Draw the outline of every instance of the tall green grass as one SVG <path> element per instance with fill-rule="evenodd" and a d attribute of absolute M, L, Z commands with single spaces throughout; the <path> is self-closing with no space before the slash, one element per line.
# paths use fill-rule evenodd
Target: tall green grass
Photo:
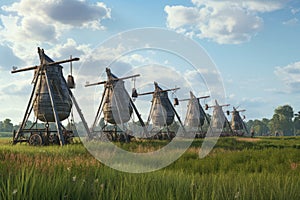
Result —
<path fill-rule="evenodd" d="M 6 181 L 1 185 L 2 190 L 1 199 L 299 199 L 299 192 L 300 182 L 299 177 L 295 176 L 277 175 L 265 173 L 258 174 L 228 173 L 230 174 L 222 173 L 206 175 L 193 174 L 186 174 L 180 171 L 176 173 L 163 170 L 155 173 L 143 174 L 128 174 L 116 172 L 106 168 L 100 170 L 92 168 L 90 169 L 75 169 L 67 171 L 59 167 L 56 172 L 48 176 L 32 169 L 19 171 L 18 176 L 10 175 Z"/>
<path fill-rule="evenodd" d="M 198 152 L 202 140 L 195 141 L 190 149 L 179 159 L 171 165 L 158 171 L 144 174 L 132 174 L 119 172 L 105 166 L 91 156 L 81 144 L 63 146 L 31 147 L 27 145 L 20 145 L 12 146 L 5 141 L 0 141 L 0 199 L 300 199 L 300 165 L 299 138 L 287 139 L 281 139 L 263 138 L 259 141 L 254 142 L 238 141 L 234 138 L 221 138 L 212 152 L 203 159 L 199 159 Z M 166 144 L 161 141 L 151 141 L 149 142 L 135 142 L 131 144 L 117 144 L 133 151 L 147 151 L 147 149 L 155 149 Z"/>

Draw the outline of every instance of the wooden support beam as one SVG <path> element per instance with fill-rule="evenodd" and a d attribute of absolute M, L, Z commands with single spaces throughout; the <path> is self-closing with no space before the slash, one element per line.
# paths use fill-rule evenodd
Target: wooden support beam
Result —
<path fill-rule="evenodd" d="M 58 114 L 56 110 L 56 105 L 55 105 L 53 92 L 52 83 L 51 83 L 47 74 L 47 70 L 45 70 L 45 76 L 46 82 L 48 89 L 49 94 L 51 103 L 54 116 L 55 120 L 55 122 L 59 139 L 60 140 L 60 144 L 61 146 L 65 145 L 65 143 L 62 131 L 62 126 L 60 122 L 60 120 Z"/>

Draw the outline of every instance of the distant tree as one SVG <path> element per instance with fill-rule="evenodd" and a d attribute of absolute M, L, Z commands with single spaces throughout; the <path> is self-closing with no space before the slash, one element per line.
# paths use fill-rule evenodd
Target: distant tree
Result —
<path fill-rule="evenodd" d="M 269 135 L 270 134 L 270 130 L 269 126 L 270 120 L 266 118 L 263 118 L 262 121 L 263 125 L 264 123 L 263 128 L 263 134 L 265 135 Z"/>
<path fill-rule="evenodd" d="M 257 120 L 254 120 L 251 128 L 249 129 L 252 130 L 256 133 L 256 134 L 261 136 L 263 135 L 267 135 L 269 131 L 269 129 L 267 125 L 268 124 L 266 124 L 262 121 L 255 119 Z M 265 119 L 264 121 L 266 121 Z"/>
<path fill-rule="evenodd" d="M 14 128 L 12 129 L 17 131 L 19 129 L 20 125 L 15 125 L 12 127 Z"/>
<path fill-rule="evenodd" d="M 254 123 L 254 120 L 250 120 L 245 123 L 246 127 L 250 132 Z"/>
<path fill-rule="evenodd" d="M 280 106 L 277 108 L 276 108 L 274 112 L 277 114 L 278 114 L 282 115 L 291 120 L 292 120 L 292 119 L 294 116 L 293 108 L 289 105 L 283 105 L 285 106 Z"/>
<path fill-rule="evenodd" d="M 8 119 L 6 119 L 3 121 L 3 125 L 1 126 L 3 126 L 2 131 L 7 132 L 12 132 L 13 128 L 13 124 L 12 124 L 10 119 L 6 118 Z"/>
<path fill-rule="evenodd" d="M 293 135 L 294 129 L 293 119 L 294 115 L 293 108 L 289 105 L 285 105 L 283 106 L 279 106 L 279 107 L 275 109 L 274 114 L 269 124 L 270 124 L 270 128 L 272 133 L 280 132 L 284 135 Z"/>
<path fill-rule="evenodd" d="M 269 123 L 270 130 L 272 134 L 279 133 L 277 132 L 282 132 L 281 126 L 280 123 L 280 118 L 279 114 L 274 114 L 272 118 Z"/>
<path fill-rule="evenodd" d="M 295 116 L 293 121 L 294 125 L 294 134 L 296 135 L 300 135 L 300 111 L 297 111 L 299 112 L 294 115 Z"/>
<path fill-rule="evenodd" d="M 4 122 L 0 121 L 0 132 L 3 132 L 3 123 Z"/>

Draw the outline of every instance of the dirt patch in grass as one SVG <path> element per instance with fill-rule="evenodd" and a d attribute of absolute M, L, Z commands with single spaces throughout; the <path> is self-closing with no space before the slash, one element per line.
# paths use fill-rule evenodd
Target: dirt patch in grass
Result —
<path fill-rule="evenodd" d="M 237 141 L 241 141 L 252 142 L 256 142 L 262 140 L 259 138 L 236 138 Z"/>

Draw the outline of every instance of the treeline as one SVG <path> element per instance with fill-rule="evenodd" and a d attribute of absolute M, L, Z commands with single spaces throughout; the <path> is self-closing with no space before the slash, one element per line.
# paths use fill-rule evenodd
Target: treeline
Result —
<path fill-rule="evenodd" d="M 6 120 L 0 121 L 0 132 L 8 132 L 12 133 L 15 129 L 16 131 L 19 129 L 20 125 L 14 125 L 11 121 L 11 120 L 7 118 Z M 66 126 L 65 127 L 69 130 L 74 130 L 75 133 L 83 134 L 87 134 L 85 130 L 82 122 L 76 123 L 74 123 L 68 122 Z M 33 122 L 29 120 L 26 124 L 26 128 L 32 128 L 41 129 L 45 128 L 45 124 L 43 123 L 39 123 L 33 124 Z M 56 126 L 55 123 L 49 123 L 49 126 L 50 130 L 56 130 Z"/>
<path fill-rule="evenodd" d="M 5 119 L 4 121 L 0 121 L 0 132 L 12 132 L 12 131 L 14 128 L 14 126 L 10 119 Z"/>
<path fill-rule="evenodd" d="M 280 106 L 275 109 L 273 115 L 271 119 L 264 118 L 261 120 L 256 119 L 254 120 L 250 120 L 245 123 L 247 128 L 248 128 L 249 132 L 254 132 L 255 135 L 260 136 L 275 135 L 281 136 L 285 136 L 300 135 L 300 111 L 295 114 L 293 108 L 289 105 L 283 105 L 285 106 Z M 0 132 L 11 132 L 18 129 L 20 125 L 13 125 L 10 119 L 6 119 L 0 122 Z M 85 135 L 86 133 L 82 122 L 74 123 L 69 122 L 66 126 L 66 128 L 71 128 L 72 130 L 76 130 L 77 133 L 81 135 Z M 43 128 L 46 126 L 42 123 L 39 123 L 34 126 L 36 128 Z M 52 129 L 56 129 L 55 124 L 51 122 L 50 127 Z M 28 128 L 32 126 L 32 122 L 28 120 L 27 125 Z M 99 124 L 100 128 L 103 123 L 103 119 Z"/>
<path fill-rule="evenodd" d="M 255 133 L 255 135 L 263 136 L 266 135 L 285 136 L 300 135 L 300 111 L 296 113 L 295 114 L 293 108 L 289 105 L 283 105 L 285 106 L 280 106 L 275 109 L 273 115 L 271 119 L 264 118 L 261 120 L 249 120 L 246 124 L 248 130 Z"/>

